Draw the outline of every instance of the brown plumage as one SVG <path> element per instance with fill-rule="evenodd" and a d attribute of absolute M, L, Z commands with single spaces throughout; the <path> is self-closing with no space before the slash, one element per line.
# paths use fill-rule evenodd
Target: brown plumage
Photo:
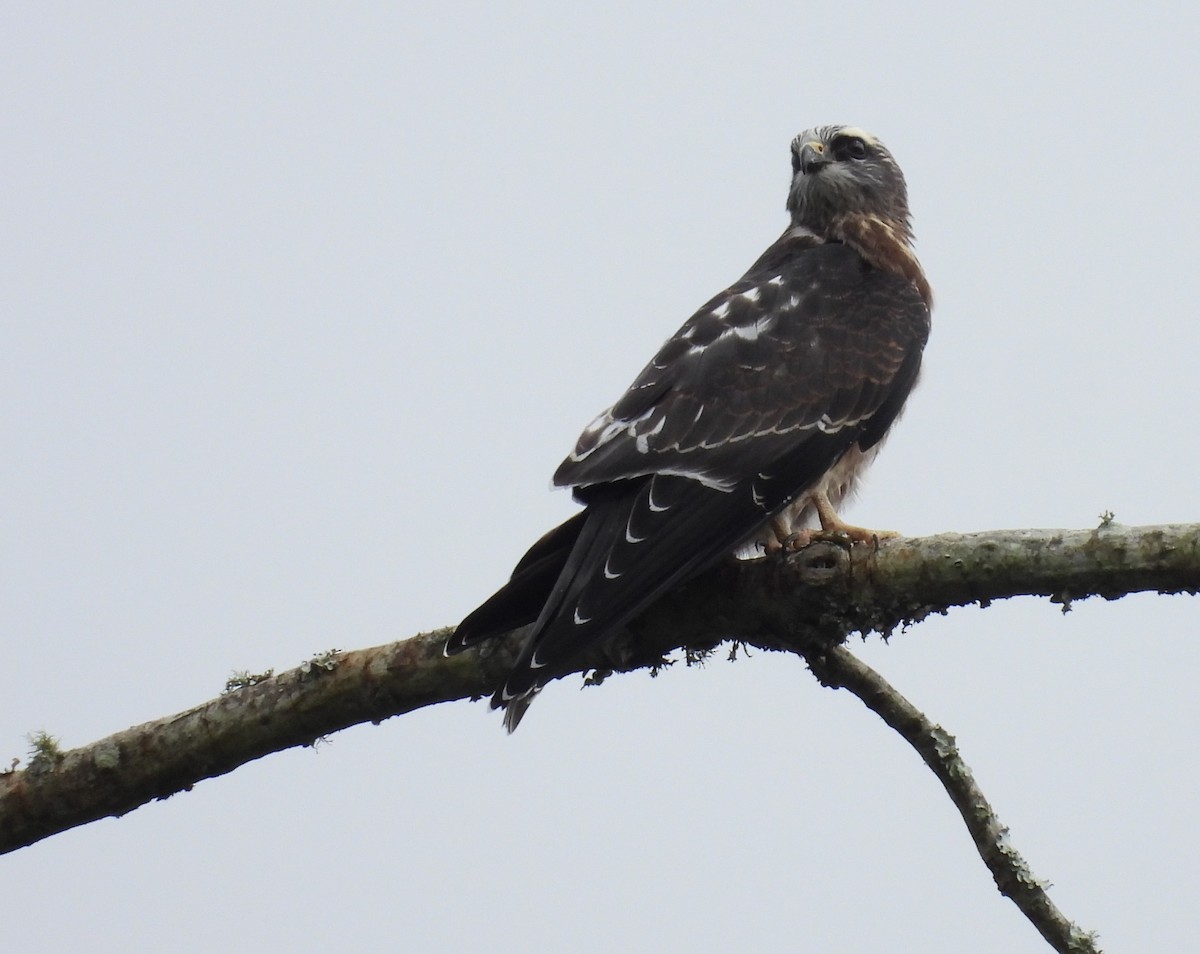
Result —
<path fill-rule="evenodd" d="M 450 654 L 524 625 L 530 626 L 522 655 L 491 704 L 507 708 L 505 724 L 513 730 L 536 690 L 566 669 L 582 650 L 631 619 L 663 593 L 738 548 L 772 548 L 796 530 L 819 523 L 860 535 L 868 533 L 841 523 L 835 512 L 876 452 L 916 381 L 930 320 L 931 291 L 913 251 L 904 178 L 887 149 L 873 136 L 853 127 L 823 126 L 800 134 L 792 143 L 793 178 L 787 204 L 792 224 L 738 282 L 706 303 L 663 346 L 615 405 L 592 421 L 554 476 L 556 486 L 569 486 L 586 509 L 539 540 L 521 560 L 508 584 L 463 621 L 445 647 Z"/>

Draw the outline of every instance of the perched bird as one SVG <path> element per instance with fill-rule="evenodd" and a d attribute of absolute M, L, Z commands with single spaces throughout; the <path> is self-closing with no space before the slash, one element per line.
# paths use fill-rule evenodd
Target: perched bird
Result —
<path fill-rule="evenodd" d="M 735 551 L 795 545 L 813 525 L 870 540 L 872 532 L 843 523 L 836 513 L 897 418 L 916 381 L 930 326 L 931 290 L 914 252 L 905 181 L 892 155 L 878 139 L 859 128 L 829 124 L 803 132 L 791 143 L 792 179 L 787 201 L 791 224 L 738 281 L 703 305 L 663 346 L 617 402 L 588 425 L 552 480 L 556 486 L 571 487 L 584 510 L 540 539 L 518 563 L 508 583 L 460 624 L 445 646 L 448 655 L 523 626 L 532 625 L 515 666 L 492 700 L 512 732 L 537 690 L 592 644 L 637 615 L 665 592 Z"/>

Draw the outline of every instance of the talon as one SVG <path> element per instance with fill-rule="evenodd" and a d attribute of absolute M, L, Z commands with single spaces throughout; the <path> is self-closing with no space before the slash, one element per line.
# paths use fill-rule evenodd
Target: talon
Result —
<path fill-rule="evenodd" d="M 805 548 L 814 540 L 814 532 L 810 530 L 801 530 L 789 534 L 782 542 L 780 548 L 786 552 L 793 553 Z"/>
<path fill-rule="evenodd" d="M 781 516 L 776 516 L 771 522 L 772 539 L 768 539 L 763 545 L 764 550 L 767 555 L 773 555 L 781 553 L 793 553 L 807 546 L 811 542 L 813 531 L 807 530 L 791 531 L 789 522 Z"/>
<path fill-rule="evenodd" d="M 849 524 L 840 519 L 826 493 L 815 493 L 812 499 L 817 511 L 821 527 L 821 538 L 836 541 L 839 537 L 846 538 L 855 543 L 877 543 L 884 540 L 897 538 L 901 536 L 900 532 L 889 530 L 874 530 Z"/>

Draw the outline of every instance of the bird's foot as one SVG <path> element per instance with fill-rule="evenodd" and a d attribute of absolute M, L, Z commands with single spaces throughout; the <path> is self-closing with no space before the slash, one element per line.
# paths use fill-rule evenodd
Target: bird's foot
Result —
<path fill-rule="evenodd" d="M 820 493 L 814 495 L 813 500 L 821 527 L 820 531 L 814 532 L 813 539 L 822 539 L 834 542 L 847 540 L 852 543 L 870 543 L 876 545 L 882 540 L 893 539 L 901 536 L 900 532 L 889 530 L 875 530 L 861 527 L 847 523 L 840 518 L 826 494 Z"/>
<path fill-rule="evenodd" d="M 810 542 L 820 541 L 837 542 L 866 543 L 876 545 L 881 541 L 898 538 L 903 535 L 898 532 L 891 530 L 876 530 L 839 522 L 836 526 L 824 527 L 818 531 L 810 531 Z"/>
<path fill-rule="evenodd" d="M 793 553 L 809 545 L 818 531 L 807 529 L 793 532 L 778 526 L 773 526 L 773 532 L 770 538 L 760 543 L 765 556 Z"/>
<path fill-rule="evenodd" d="M 803 549 L 808 546 L 816 539 L 820 531 L 809 529 L 805 529 L 789 533 L 780 543 L 780 550 L 786 553 L 793 553 Z"/>
<path fill-rule="evenodd" d="M 764 547 L 766 555 L 785 554 L 795 553 L 815 543 L 831 543 L 843 546 L 864 543 L 875 545 L 882 541 L 901 537 L 899 532 L 888 530 L 874 530 L 847 524 L 841 524 L 835 527 L 815 529 L 807 529 L 791 533 L 781 540 L 768 542 Z"/>

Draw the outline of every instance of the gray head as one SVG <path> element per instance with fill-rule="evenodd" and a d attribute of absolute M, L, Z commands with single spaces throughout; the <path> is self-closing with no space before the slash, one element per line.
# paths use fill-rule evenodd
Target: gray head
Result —
<path fill-rule="evenodd" d="M 902 173 L 889 151 L 876 137 L 858 127 L 839 125 L 826 125 L 807 130 L 795 138 L 791 145 L 793 178 L 787 204 L 794 226 L 803 226 L 823 236 L 829 236 L 840 218 L 861 217 L 881 220 L 906 239 L 911 239 L 905 180 Z"/>

